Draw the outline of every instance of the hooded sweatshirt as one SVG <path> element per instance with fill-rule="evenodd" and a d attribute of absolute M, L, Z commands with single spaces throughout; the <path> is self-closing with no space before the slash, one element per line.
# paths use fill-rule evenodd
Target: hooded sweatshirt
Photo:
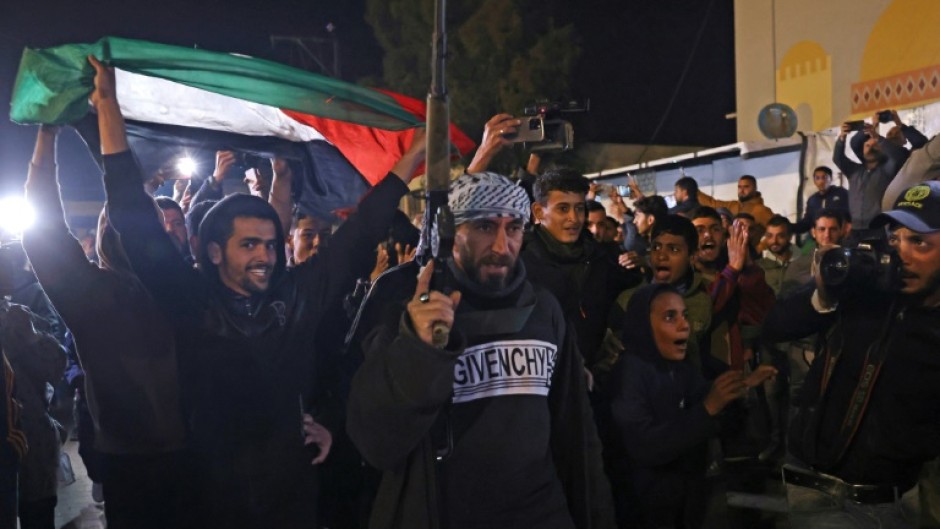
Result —
<path fill-rule="evenodd" d="M 621 461 L 629 476 L 632 499 L 643 513 L 637 514 L 645 520 L 660 520 L 674 516 L 687 499 L 687 483 L 705 478 L 707 439 L 716 432 L 717 423 L 708 413 L 703 404 L 708 386 L 697 368 L 687 361 L 670 361 L 663 358 L 655 344 L 650 319 L 651 304 L 658 295 L 676 291 L 668 285 L 654 284 L 639 288 L 631 297 L 625 313 L 622 339 L 627 349 L 615 367 L 611 386 L 613 419 L 620 436 L 619 453 L 615 454 Z"/>

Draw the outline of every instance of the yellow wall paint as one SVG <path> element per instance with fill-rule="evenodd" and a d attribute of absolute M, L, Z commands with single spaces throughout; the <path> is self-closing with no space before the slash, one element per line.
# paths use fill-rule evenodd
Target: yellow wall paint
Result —
<path fill-rule="evenodd" d="M 796 44 L 787 51 L 779 66 L 776 78 L 777 100 L 788 105 L 797 111 L 798 119 L 798 129 L 803 130 L 819 130 L 827 128 L 832 120 L 832 71 L 831 58 L 820 44 L 813 41 L 805 40 Z"/>
<path fill-rule="evenodd" d="M 937 36 L 937 32 L 940 27 L 940 3 L 936 0 L 894 0 L 880 16 L 870 34 L 862 57 L 860 76 L 856 81 L 868 81 L 882 78 L 940 63 L 940 40 Z"/>

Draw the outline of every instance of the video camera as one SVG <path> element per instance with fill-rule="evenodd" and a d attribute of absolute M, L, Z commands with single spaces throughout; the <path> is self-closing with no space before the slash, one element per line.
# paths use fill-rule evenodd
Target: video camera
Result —
<path fill-rule="evenodd" d="M 823 254 L 819 262 L 818 270 L 825 285 L 836 293 L 843 291 L 847 286 L 882 292 L 896 292 L 900 287 L 900 261 L 898 255 L 883 241 L 878 239 L 862 240 L 854 247 L 842 247 L 830 249 Z"/>
<path fill-rule="evenodd" d="M 562 117 L 567 114 L 588 112 L 590 108 L 590 99 L 582 100 L 550 101 L 539 101 L 525 106 L 523 112 L 524 116 L 536 117 L 540 118 L 543 125 L 544 137 L 542 141 L 531 143 L 529 147 L 532 152 L 553 152 L 570 150 L 574 148 L 574 133 L 572 124 Z"/>

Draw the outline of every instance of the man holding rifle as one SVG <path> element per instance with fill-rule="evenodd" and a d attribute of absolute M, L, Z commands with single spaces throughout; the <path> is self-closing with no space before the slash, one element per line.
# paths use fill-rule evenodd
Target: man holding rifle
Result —
<path fill-rule="evenodd" d="M 604 475 L 576 340 L 557 301 L 547 290 L 531 285 L 519 254 L 530 205 L 524 190 L 500 174 L 478 173 L 462 175 L 451 188 L 448 204 L 456 226 L 453 250 L 445 265 L 455 291 L 448 294 L 430 288 L 435 260 L 419 273 L 412 263 L 380 278 L 372 295 L 381 299 L 374 305 L 385 313 L 363 342 L 364 362 L 353 380 L 348 413 L 348 432 L 367 461 L 384 472 L 372 513 L 371 527 L 427 528 L 516 527 L 565 528 L 612 527 L 610 490 Z M 450 338 L 444 347 L 435 347 L 433 331 L 444 326 Z"/>

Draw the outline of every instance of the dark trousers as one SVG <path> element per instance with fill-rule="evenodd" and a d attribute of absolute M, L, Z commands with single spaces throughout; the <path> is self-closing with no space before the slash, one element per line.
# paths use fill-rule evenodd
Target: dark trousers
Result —
<path fill-rule="evenodd" d="M 15 463 L 9 464 L 0 463 L 0 529 L 15 529 L 17 516 L 17 503 L 18 467 Z"/>
<path fill-rule="evenodd" d="M 57 496 L 53 496 L 39 500 L 19 502 L 19 520 L 21 529 L 55 529 L 55 508 L 57 504 Z"/>
<path fill-rule="evenodd" d="M 194 529 L 199 527 L 196 518 L 201 502 L 195 491 L 192 458 L 187 452 L 172 452 L 163 454 L 131 455 L 99 454 L 103 472 L 102 481 L 108 529 Z"/>
<path fill-rule="evenodd" d="M 270 476 L 260 476 L 256 478 L 226 471 L 200 473 L 204 496 L 206 500 L 203 523 L 200 529 L 317 529 L 318 472 L 316 468 L 311 465 L 280 479 L 272 480 Z"/>

